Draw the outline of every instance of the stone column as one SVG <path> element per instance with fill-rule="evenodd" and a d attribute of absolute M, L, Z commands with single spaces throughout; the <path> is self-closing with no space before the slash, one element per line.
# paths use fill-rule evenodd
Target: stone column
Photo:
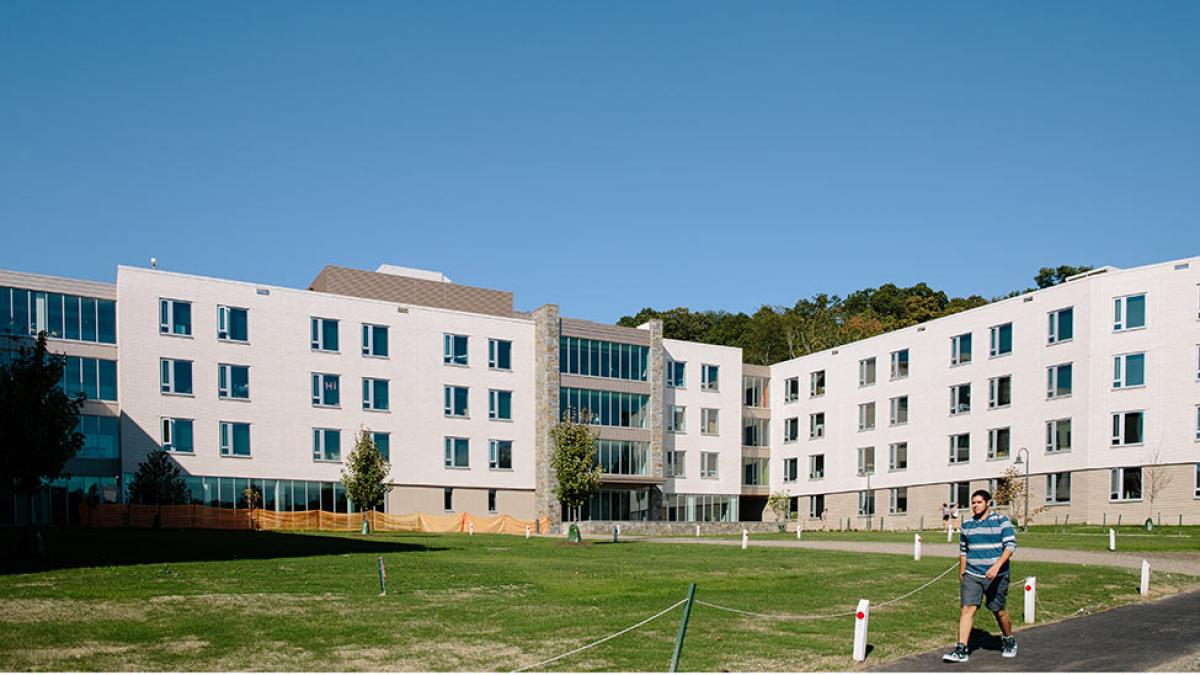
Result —
<path fill-rule="evenodd" d="M 542 306 L 532 313 L 535 324 L 535 409 L 536 413 L 535 436 L 535 512 L 538 518 L 548 516 L 552 532 L 561 525 L 561 507 L 553 495 L 555 480 L 550 460 L 554 449 L 551 430 L 558 420 L 560 386 L 559 365 L 561 324 L 559 306 L 550 304 Z"/>
<path fill-rule="evenodd" d="M 649 370 L 650 390 L 650 430 L 651 434 L 650 451 L 650 466 L 651 476 L 663 479 L 665 470 L 665 455 L 664 446 L 665 426 L 664 422 L 665 406 L 665 354 L 663 348 L 663 322 L 658 319 L 653 319 L 649 322 L 650 342 L 650 366 Z M 652 487 L 650 491 L 649 517 L 653 520 L 662 520 L 664 516 L 663 511 L 663 494 L 660 487 Z"/>

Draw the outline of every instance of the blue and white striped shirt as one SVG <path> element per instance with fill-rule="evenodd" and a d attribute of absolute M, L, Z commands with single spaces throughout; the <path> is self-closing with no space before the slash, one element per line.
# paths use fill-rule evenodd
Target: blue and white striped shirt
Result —
<path fill-rule="evenodd" d="M 960 555 L 967 557 L 966 573 L 979 577 L 986 577 L 987 570 L 998 561 L 1005 549 L 1015 551 L 1016 547 L 1015 531 L 1008 518 L 989 510 L 988 515 L 981 519 L 970 517 L 962 522 L 960 533 Z M 1006 561 L 1000 570 L 1001 575 L 1009 571 L 1009 563 Z"/>

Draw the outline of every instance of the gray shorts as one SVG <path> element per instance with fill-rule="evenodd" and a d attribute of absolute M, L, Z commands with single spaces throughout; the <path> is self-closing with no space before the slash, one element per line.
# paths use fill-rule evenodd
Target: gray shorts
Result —
<path fill-rule="evenodd" d="M 990 580 L 969 574 L 965 574 L 960 585 L 960 598 L 962 606 L 980 606 L 986 596 L 986 609 L 995 612 L 1005 609 L 1010 576 L 1007 571 Z"/>

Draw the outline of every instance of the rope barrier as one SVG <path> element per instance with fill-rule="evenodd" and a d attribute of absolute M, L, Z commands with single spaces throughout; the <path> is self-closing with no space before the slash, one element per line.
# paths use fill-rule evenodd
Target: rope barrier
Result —
<path fill-rule="evenodd" d="M 536 668 L 587 650 L 641 627 L 655 620 L 688 602 L 686 598 L 640 622 L 581 647 L 539 662 L 516 669 L 509 672 L 522 672 Z"/>

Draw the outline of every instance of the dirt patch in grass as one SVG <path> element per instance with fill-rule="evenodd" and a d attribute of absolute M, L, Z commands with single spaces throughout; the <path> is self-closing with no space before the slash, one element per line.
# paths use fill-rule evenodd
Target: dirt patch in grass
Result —
<path fill-rule="evenodd" d="M 86 601 L 63 599 L 39 598 L 24 598 L 22 599 L 0 599 L 0 623 L 67 622 L 82 622 L 119 620 L 140 621 L 147 621 L 147 610 L 142 603 L 126 603 L 106 601 Z"/>
<path fill-rule="evenodd" d="M 58 646 L 47 648 L 13 650 L 5 658 L 4 669 L 21 670 L 71 670 L 86 667 L 90 669 L 97 669 L 97 659 L 124 655 L 134 649 L 133 645 L 87 641 L 75 646 Z"/>
<path fill-rule="evenodd" d="M 185 636 L 178 639 L 171 639 L 165 640 L 160 644 L 160 648 L 164 651 L 173 654 L 189 654 L 201 651 L 205 647 L 209 646 L 209 642 L 196 636 Z"/>
<path fill-rule="evenodd" d="M 384 646 L 349 645 L 336 648 L 331 654 L 332 661 L 323 665 L 336 670 L 351 671 L 487 671 L 504 670 L 536 661 L 517 646 L 495 641 L 465 640 L 448 636 L 442 640 Z"/>
<path fill-rule="evenodd" d="M 343 596 L 326 593 L 317 595 L 291 594 L 221 594 L 165 595 L 152 597 L 149 601 L 151 605 L 171 611 L 177 610 L 179 605 L 194 605 L 197 609 L 210 610 L 233 610 L 246 615 L 255 616 L 274 616 L 280 613 L 319 604 L 325 612 L 342 613 L 351 611 L 342 600 Z"/>

